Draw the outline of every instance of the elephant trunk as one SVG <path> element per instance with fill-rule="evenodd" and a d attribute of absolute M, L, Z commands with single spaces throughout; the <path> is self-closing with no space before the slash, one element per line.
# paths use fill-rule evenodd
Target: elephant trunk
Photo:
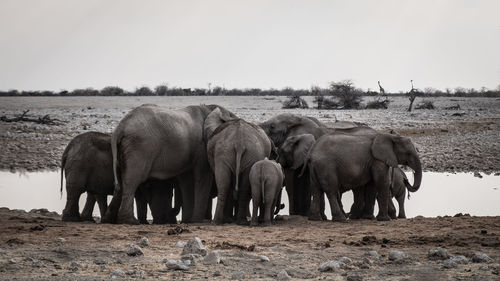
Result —
<path fill-rule="evenodd" d="M 422 177 L 422 169 L 420 160 L 417 158 L 413 165 L 409 165 L 414 171 L 414 181 L 413 185 L 410 184 L 406 178 L 404 181 L 405 185 L 409 192 L 415 192 L 420 188 Z"/>

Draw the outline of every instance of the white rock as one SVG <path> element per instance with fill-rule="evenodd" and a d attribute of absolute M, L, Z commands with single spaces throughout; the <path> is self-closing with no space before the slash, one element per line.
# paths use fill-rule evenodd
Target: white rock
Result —
<path fill-rule="evenodd" d="M 172 259 L 168 259 L 165 261 L 165 265 L 170 269 L 177 270 L 187 270 L 189 269 L 190 261 L 188 260 L 180 260 Z"/>
<path fill-rule="evenodd" d="M 280 271 L 277 276 L 277 280 L 280 281 L 290 280 L 291 278 L 288 274 L 286 270 L 285 271 L 284 269 Z"/>
<path fill-rule="evenodd" d="M 401 251 L 397 250 L 390 250 L 389 253 L 389 257 L 388 255 L 389 260 L 394 261 L 403 261 L 406 257 L 405 253 Z"/>
<path fill-rule="evenodd" d="M 471 259 L 473 263 L 490 263 L 494 260 L 487 255 L 483 253 L 479 252 L 478 252 L 474 254 Z"/>
<path fill-rule="evenodd" d="M 263 256 L 259 256 L 259 260 L 262 262 L 269 262 L 270 260 L 267 256 L 261 255 Z"/>
<path fill-rule="evenodd" d="M 450 258 L 450 255 L 447 250 L 440 247 L 437 247 L 429 249 L 428 254 L 429 259 L 433 259 L 444 260 Z"/>
<path fill-rule="evenodd" d="M 184 248 L 182 247 L 186 246 L 187 242 L 183 241 L 178 241 L 175 246 L 179 248 Z"/>
<path fill-rule="evenodd" d="M 138 246 L 134 244 L 130 244 L 130 247 L 128 251 L 127 250 L 127 255 L 132 256 L 136 256 L 143 255 L 143 253 L 142 249 Z"/>
<path fill-rule="evenodd" d="M 123 270 L 117 269 L 113 271 L 112 274 L 111 273 L 113 279 L 118 278 L 124 278 L 125 276 L 125 272 Z"/>
<path fill-rule="evenodd" d="M 150 245 L 149 239 L 146 237 L 142 237 L 139 242 L 138 244 L 141 246 L 146 247 Z"/>
<path fill-rule="evenodd" d="M 331 260 L 332 261 L 328 261 L 321 264 L 319 268 L 319 271 L 323 272 L 332 271 L 336 271 L 341 268 L 339 267 L 341 266 L 339 262 Z"/>
<path fill-rule="evenodd" d="M 207 254 L 207 250 L 206 248 L 198 237 L 193 237 L 195 238 L 190 239 L 184 247 L 182 253 L 182 255 L 191 254 L 198 254 L 204 256 L 208 255 Z"/>
<path fill-rule="evenodd" d="M 217 252 L 210 252 L 204 259 L 203 263 L 206 265 L 219 264 L 220 262 L 220 254 Z"/>

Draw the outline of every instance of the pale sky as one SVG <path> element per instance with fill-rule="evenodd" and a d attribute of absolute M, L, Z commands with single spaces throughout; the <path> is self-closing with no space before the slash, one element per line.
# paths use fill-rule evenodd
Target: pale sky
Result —
<path fill-rule="evenodd" d="M 139 1 L 119 0 L 115 1 L 37 0 L 0 0 L 0 90 L 71 90 L 75 88 L 117 86 L 130 90 L 143 85 L 152 87 L 166 82 L 170 86 L 208 88 L 208 83 L 229 88 L 282 88 L 288 86 L 296 88 L 308 88 L 313 85 L 325 87 L 332 81 L 352 79 L 357 87 L 376 89 L 378 79 L 387 92 L 409 89 L 412 78 L 417 88 L 433 87 L 441 89 L 448 87 L 496 88 L 500 83 L 500 1 L 439 0 L 423 1 L 385 0 L 347 1 L 295 0 L 239 1 L 235 0 L 219 1 Z"/>

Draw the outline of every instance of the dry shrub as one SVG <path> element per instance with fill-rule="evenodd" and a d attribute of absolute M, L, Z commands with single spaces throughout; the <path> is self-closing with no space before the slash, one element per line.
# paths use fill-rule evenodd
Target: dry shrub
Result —
<path fill-rule="evenodd" d="M 288 99 L 283 102 L 283 104 L 282 108 L 285 109 L 301 108 L 302 109 L 309 108 L 307 102 L 298 95 L 291 95 L 293 96 L 289 96 Z"/>
<path fill-rule="evenodd" d="M 414 108 L 417 109 L 435 109 L 433 102 L 429 100 L 425 100 L 421 102 Z"/>

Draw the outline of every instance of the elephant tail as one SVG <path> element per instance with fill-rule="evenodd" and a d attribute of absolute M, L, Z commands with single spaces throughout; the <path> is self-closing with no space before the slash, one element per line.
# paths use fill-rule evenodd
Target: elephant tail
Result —
<path fill-rule="evenodd" d="M 305 157 L 303 166 L 302 167 L 300 174 L 298 175 L 299 179 L 305 172 L 308 166 L 310 159 L 311 153 L 313 149 L 312 149 L 314 145 L 311 145 Z"/>
<path fill-rule="evenodd" d="M 63 181 L 64 171 L 67 159 L 67 155 L 69 150 L 69 144 L 65 149 L 62 156 L 61 163 L 61 168 L 60 185 L 60 199 L 62 199 L 63 191 Z"/>
<path fill-rule="evenodd" d="M 245 151 L 245 148 L 235 146 L 236 159 L 235 160 L 235 190 L 233 193 L 233 197 L 236 201 L 238 195 L 239 185 L 239 178 L 241 166 L 241 158 Z"/>
<path fill-rule="evenodd" d="M 260 173 L 261 190 L 262 204 L 265 204 L 265 184 L 266 178 L 262 175 L 264 175 L 264 165 L 260 165 L 261 170 Z"/>
<path fill-rule="evenodd" d="M 121 182 L 119 157 L 118 152 L 119 154 L 119 148 L 122 137 L 121 130 L 115 130 L 115 131 L 112 136 L 111 147 L 112 151 L 113 163 L 113 172 L 114 176 L 115 190 L 118 191 L 121 189 Z"/>

